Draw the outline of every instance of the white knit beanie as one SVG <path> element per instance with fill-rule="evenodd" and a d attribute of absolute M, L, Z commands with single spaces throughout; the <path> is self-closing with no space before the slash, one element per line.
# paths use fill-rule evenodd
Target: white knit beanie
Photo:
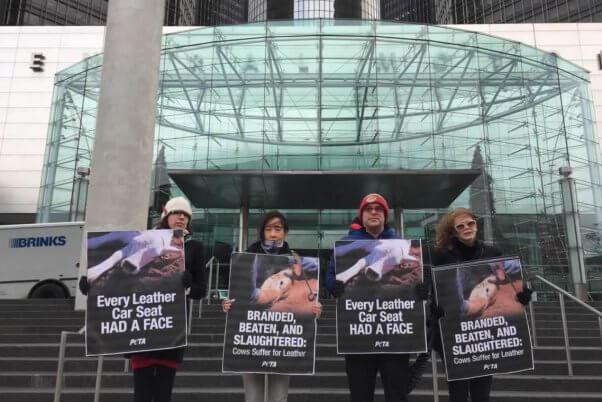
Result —
<path fill-rule="evenodd" d="M 180 211 L 186 213 L 191 219 L 192 215 L 192 210 L 190 205 L 188 201 L 183 197 L 176 197 L 169 200 L 165 205 L 162 212 L 161 219 L 162 220 L 170 214 L 174 212 Z"/>

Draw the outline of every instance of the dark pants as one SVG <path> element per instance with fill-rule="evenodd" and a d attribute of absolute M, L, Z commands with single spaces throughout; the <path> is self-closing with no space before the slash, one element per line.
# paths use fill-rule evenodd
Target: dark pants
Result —
<path fill-rule="evenodd" d="M 173 384 L 176 372 L 176 369 L 158 365 L 134 369 L 134 398 L 135 402 L 169 402 L 171 398 Z"/>
<path fill-rule="evenodd" d="M 384 354 L 364 355 L 366 354 L 352 355 L 347 354 L 345 358 L 346 369 L 351 397 L 351 402 L 372 402 L 374 398 L 374 394 L 377 372 L 379 372 L 382 380 L 386 402 L 407 402 L 407 389 L 409 365 L 409 354 Z"/>
<path fill-rule="evenodd" d="M 492 382 L 492 376 L 486 376 L 465 380 L 452 381 L 448 382 L 449 394 L 449 402 L 468 402 L 469 392 L 471 402 L 489 402 L 489 398 Z"/>

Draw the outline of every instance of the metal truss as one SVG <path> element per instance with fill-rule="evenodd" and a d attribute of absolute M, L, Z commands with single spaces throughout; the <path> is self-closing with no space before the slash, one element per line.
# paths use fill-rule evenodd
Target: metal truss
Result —
<path fill-rule="evenodd" d="M 539 63 L 513 55 L 479 49 L 475 47 L 430 42 L 426 40 L 406 41 L 404 57 L 388 59 L 375 51 L 379 45 L 385 48 L 396 43 L 389 38 L 365 36 L 361 53 L 339 63 L 354 64 L 353 72 L 346 69 L 340 72 L 325 71 L 324 62 L 330 57 L 322 42 L 328 37 L 316 36 L 315 40 L 320 50 L 316 70 L 284 68 L 288 55 L 279 51 L 280 44 L 292 47 L 298 37 L 274 37 L 268 30 L 265 37 L 229 42 L 218 42 L 211 44 L 212 63 L 190 55 L 209 47 L 205 44 L 165 49 L 159 104 L 160 108 L 159 124 L 194 135 L 219 139 L 315 146 L 380 143 L 434 136 L 488 123 L 523 110 L 528 110 L 578 86 L 580 80 L 567 74 L 559 76 L 557 68 L 548 59 Z M 90 102 L 98 102 L 98 83 L 90 82 L 86 73 L 64 80 L 65 89 L 86 98 Z M 285 112 L 285 98 L 295 105 L 295 98 L 303 91 L 316 93 L 316 113 L 309 116 Z M 237 46 L 251 45 L 255 48 L 264 44 L 264 54 L 254 60 L 233 49 Z M 328 135 L 331 130 L 337 130 L 336 122 L 355 122 L 354 136 Z M 391 129 L 387 135 L 379 135 L 379 129 L 366 130 L 368 121 L 378 124 L 389 120 Z M 284 127 L 303 126 L 312 140 L 300 140 Z M 259 122 L 264 130 L 245 130 L 245 123 Z M 434 58 L 432 51 L 445 48 L 446 58 Z M 537 66 L 534 73 L 524 74 L 522 65 Z M 220 130 L 208 129 L 208 121 L 218 122 Z M 337 104 L 331 103 L 337 98 L 350 100 Z M 190 116 L 190 122 L 183 121 L 182 116 Z M 325 107 L 330 107 L 329 114 L 324 113 Z"/>

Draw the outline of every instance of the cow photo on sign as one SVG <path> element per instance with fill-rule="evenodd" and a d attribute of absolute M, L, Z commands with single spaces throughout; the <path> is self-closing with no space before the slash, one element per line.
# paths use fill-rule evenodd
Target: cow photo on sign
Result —
<path fill-rule="evenodd" d="M 336 280 L 345 284 L 345 292 L 337 301 L 337 351 L 341 354 L 366 353 L 409 353 L 426 351 L 425 311 L 424 302 L 416 297 L 415 288 L 423 279 L 422 254 L 420 240 L 388 239 L 377 240 L 336 241 L 334 249 Z"/>
<path fill-rule="evenodd" d="M 185 292 L 182 282 L 182 275 L 184 271 L 184 239 L 182 230 L 149 230 L 145 231 L 121 231 L 89 233 L 87 242 L 88 258 L 87 278 L 91 286 L 88 294 L 86 316 L 86 354 L 90 356 L 162 349 L 186 345 L 186 319 Z"/>
<path fill-rule="evenodd" d="M 223 353 L 223 371 L 243 373 L 314 374 L 316 325 L 312 307 L 317 301 L 319 285 L 319 263 L 317 258 L 306 257 L 244 253 L 233 253 L 231 260 L 229 298 L 237 300 L 227 314 Z"/>
<path fill-rule="evenodd" d="M 485 375 L 515 372 L 533 369 L 533 355 L 529 328 L 525 308 L 517 298 L 517 294 L 523 290 L 523 280 L 520 260 L 516 257 L 508 257 L 437 267 L 433 269 L 433 274 L 437 303 L 445 309 L 445 315 L 439 321 L 448 381 L 472 378 Z"/>

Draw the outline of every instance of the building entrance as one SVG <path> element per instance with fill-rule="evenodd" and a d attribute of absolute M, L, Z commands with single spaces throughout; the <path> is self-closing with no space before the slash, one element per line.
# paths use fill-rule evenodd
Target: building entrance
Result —
<path fill-rule="evenodd" d="M 218 287 L 227 287 L 229 255 L 232 251 L 245 250 L 247 246 L 258 239 L 258 225 L 263 213 L 276 208 L 284 214 L 289 221 L 290 230 L 287 241 L 299 254 L 320 257 L 323 274 L 335 241 L 347 233 L 350 223 L 357 214 L 357 208 L 363 196 L 377 191 L 387 199 L 392 210 L 389 221 L 401 235 L 406 231 L 406 222 L 412 221 L 412 231 L 408 236 L 422 237 L 423 218 L 412 215 L 412 210 L 437 209 L 446 208 L 481 174 L 479 169 L 370 171 L 242 171 L 200 170 L 169 170 L 169 175 L 195 207 L 206 212 L 193 224 L 201 230 L 195 230 L 207 247 L 207 256 L 214 256 L 221 264 Z"/>

